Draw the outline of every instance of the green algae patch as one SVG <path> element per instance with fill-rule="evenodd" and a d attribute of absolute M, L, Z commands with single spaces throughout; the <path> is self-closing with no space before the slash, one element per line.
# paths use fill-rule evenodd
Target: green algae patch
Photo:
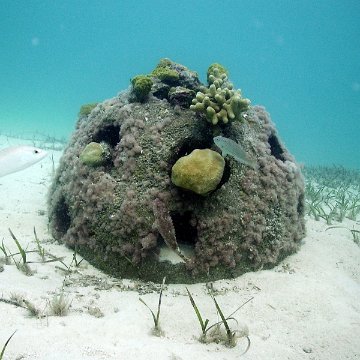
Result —
<path fill-rule="evenodd" d="M 91 112 L 98 104 L 99 103 L 87 103 L 89 104 L 85 104 L 80 107 L 79 114 L 80 117 L 88 116 Z"/>
<path fill-rule="evenodd" d="M 131 82 L 136 99 L 140 102 L 144 102 L 150 92 L 153 83 L 151 79 L 148 75 L 138 75 L 133 78 L 132 78 Z"/>

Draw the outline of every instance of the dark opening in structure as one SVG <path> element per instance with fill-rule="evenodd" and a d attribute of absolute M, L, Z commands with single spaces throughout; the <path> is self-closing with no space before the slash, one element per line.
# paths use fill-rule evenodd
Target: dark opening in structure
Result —
<path fill-rule="evenodd" d="M 182 157 L 190 154 L 193 150 L 197 149 L 201 149 L 212 148 L 210 147 L 214 144 L 213 143 L 212 137 L 208 137 L 208 139 L 205 135 L 203 138 L 196 138 L 198 137 L 189 138 L 185 139 L 170 161 L 171 165 L 174 165 L 177 160 Z"/>
<path fill-rule="evenodd" d="M 192 217 L 192 212 L 188 211 L 183 213 L 172 213 L 171 216 L 175 230 L 177 243 L 180 245 L 178 246 L 185 245 L 190 246 L 193 248 L 195 247 L 197 236 L 197 228 L 191 223 Z"/>
<path fill-rule="evenodd" d="M 71 223 L 71 219 L 69 213 L 69 209 L 64 198 L 62 197 L 57 203 L 54 208 L 54 213 L 51 219 L 53 229 L 55 230 L 58 235 L 59 238 L 64 236 L 70 227 Z"/>
<path fill-rule="evenodd" d="M 153 87 L 153 94 L 156 98 L 161 99 L 167 99 L 170 90 L 170 86 L 169 85 L 161 84 L 162 85 Z"/>
<path fill-rule="evenodd" d="M 274 134 L 271 134 L 269 137 L 268 141 L 270 146 L 271 152 L 272 155 L 277 159 L 282 160 L 280 161 L 285 161 L 284 155 L 283 157 L 284 152 L 283 148 L 279 141 L 278 137 Z"/>
<path fill-rule="evenodd" d="M 93 141 L 98 143 L 103 142 L 107 143 L 110 147 L 114 148 L 120 141 L 120 126 L 116 125 L 109 125 L 99 130 L 93 137 Z"/>
<path fill-rule="evenodd" d="M 300 194 L 298 200 L 297 208 L 297 212 L 299 216 L 304 216 L 305 210 L 305 198 L 304 194 Z"/>
<path fill-rule="evenodd" d="M 225 158 L 225 165 L 223 175 L 220 182 L 214 191 L 218 190 L 220 188 L 226 183 L 228 182 L 231 174 L 231 169 L 228 161 Z"/>

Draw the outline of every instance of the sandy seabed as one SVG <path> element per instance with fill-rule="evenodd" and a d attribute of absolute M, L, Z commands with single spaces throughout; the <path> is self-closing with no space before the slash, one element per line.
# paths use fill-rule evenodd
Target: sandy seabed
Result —
<path fill-rule="evenodd" d="M 158 300 L 157 286 L 132 280 L 112 278 L 84 261 L 77 267 L 71 266 L 71 273 L 66 273 L 61 262 L 42 263 L 38 253 L 28 253 L 26 258 L 34 275 L 28 277 L 13 264 L 4 264 L 4 255 L 0 253 L 0 349 L 12 333 L 17 330 L 6 349 L 4 359 L 84 360 L 117 359 L 139 360 L 152 359 L 162 360 L 215 359 L 266 359 L 317 360 L 360 359 L 360 247 L 353 241 L 351 231 L 342 228 L 327 230 L 326 222 L 307 219 L 307 235 L 298 253 L 287 258 L 274 269 L 248 273 L 235 279 L 212 282 L 216 299 L 227 316 L 249 299 L 254 298 L 233 315 L 239 323 L 230 322 L 234 329 L 248 327 L 251 345 L 246 354 L 240 357 L 247 346 L 246 338 L 240 338 L 233 349 L 217 343 L 203 344 L 198 341 L 201 330 L 183 284 L 167 285 L 163 293 L 160 320 L 164 336 L 158 338 L 151 333 L 153 325 L 150 311 L 137 299 L 141 298 L 156 311 Z M 34 227 L 45 251 L 61 258 L 64 264 L 71 265 L 73 251 L 54 241 L 48 231 L 46 198 L 53 167 L 52 154 L 56 166 L 61 155 L 60 151 L 50 151 L 48 157 L 26 170 L 0 178 L 0 240 L 14 254 L 18 250 L 9 232 L 9 227 L 26 250 L 37 249 L 33 231 Z M 209 318 L 212 324 L 219 319 L 205 283 L 188 286 L 203 316 Z M 67 316 L 50 316 L 50 301 L 62 291 L 71 304 Z M 29 316 L 28 310 L 8 302 L 14 295 L 25 299 L 35 305 L 44 316 Z M 19 140 L 0 137 L 0 148 L 27 142 Z M 352 229 L 356 222 L 347 220 L 340 225 Z"/>

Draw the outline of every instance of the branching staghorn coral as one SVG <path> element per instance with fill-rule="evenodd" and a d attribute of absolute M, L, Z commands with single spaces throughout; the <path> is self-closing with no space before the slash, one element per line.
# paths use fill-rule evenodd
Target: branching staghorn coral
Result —
<path fill-rule="evenodd" d="M 212 64 L 208 70 L 208 81 L 209 87 L 201 87 L 201 91 L 197 92 L 196 96 L 192 101 L 191 110 L 205 114 L 207 119 L 212 125 L 216 125 L 220 122 L 226 124 L 230 121 L 241 119 L 241 113 L 247 110 L 251 101 L 242 97 L 240 89 L 234 90 L 233 85 L 228 79 L 226 69 L 218 64 Z"/>

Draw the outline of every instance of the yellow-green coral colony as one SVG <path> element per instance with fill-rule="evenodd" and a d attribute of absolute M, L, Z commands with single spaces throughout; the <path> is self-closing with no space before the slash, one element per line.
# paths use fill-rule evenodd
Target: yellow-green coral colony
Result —
<path fill-rule="evenodd" d="M 176 81 L 179 79 L 179 75 L 177 71 L 171 69 L 165 66 L 158 65 L 152 72 L 150 75 L 158 78 L 162 81 L 166 83 L 168 82 L 169 83 Z"/>
<path fill-rule="evenodd" d="M 218 67 L 209 67 L 208 76 L 209 87 L 202 87 L 201 91 L 197 92 L 196 97 L 192 100 L 192 104 L 190 107 L 193 111 L 204 113 L 207 119 L 211 124 L 216 125 L 220 122 L 226 124 L 230 121 L 235 120 L 241 120 L 241 113 L 247 110 L 250 103 L 249 99 L 242 98 L 241 91 L 233 89 L 233 84 L 229 81 L 225 69 L 220 71 Z"/>
<path fill-rule="evenodd" d="M 138 75 L 131 79 L 131 82 L 136 99 L 140 102 L 144 102 L 147 97 L 151 89 L 153 83 L 151 79 L 148 75 Z"/>
<path fill-rule="evenodd" d="M 188 155 L 179 158 L 172 168 L 171 179 L 172 183 L 179 187 L 192 191 L 200 195 L 204 195 L 216 189 L 222 178 L 223 172 L 224 172 L 225 162 L 224 158 L 218 153 L 210 149 L 195 149 Z"/>
<path fill-rule="evenodd" d="M 79 116 L 88 116 L 91 112 L 97 105 L 99 103 L 90 103 L 82 105 L 79 112 Z"/>
<path fill-rule="evenodd" d="M 216 72 L 216 76 L 219 77 L 219 75 L 226 74 L 224 75 L 228 76 L 228 70 L 222 65 L 218 63 L 213 63 L 208 67 L 207 74 L 207 80 L 209 84 L 209 77 L 210 75 L 214 75 L 214 71 Z"/>
<path fill-rule="evenodd" d="M 107 145 L 103 143 L 91 142 L 91 143 L 87 144 L 82 152 L 81 151 L 80 158 L 81 162 L 89 166 L 96 167 L 105 164 L 109 155 L 109 150 Z"/>
<path fill-rule="evenodd" d="M 133 93 L 137 101 L 144 102 L 148 96 L 150 92 L 153 85 L 153 78 L 156 78 L 165 83 L 171 84 L 179 80 L 179 75 L 177 71 L 170 68 L 171 63 L 166 59 L 162 59 L 156 67 L 150 74 L 144 75 L 138 75 L 132 78 L 131 81 Z"/>

